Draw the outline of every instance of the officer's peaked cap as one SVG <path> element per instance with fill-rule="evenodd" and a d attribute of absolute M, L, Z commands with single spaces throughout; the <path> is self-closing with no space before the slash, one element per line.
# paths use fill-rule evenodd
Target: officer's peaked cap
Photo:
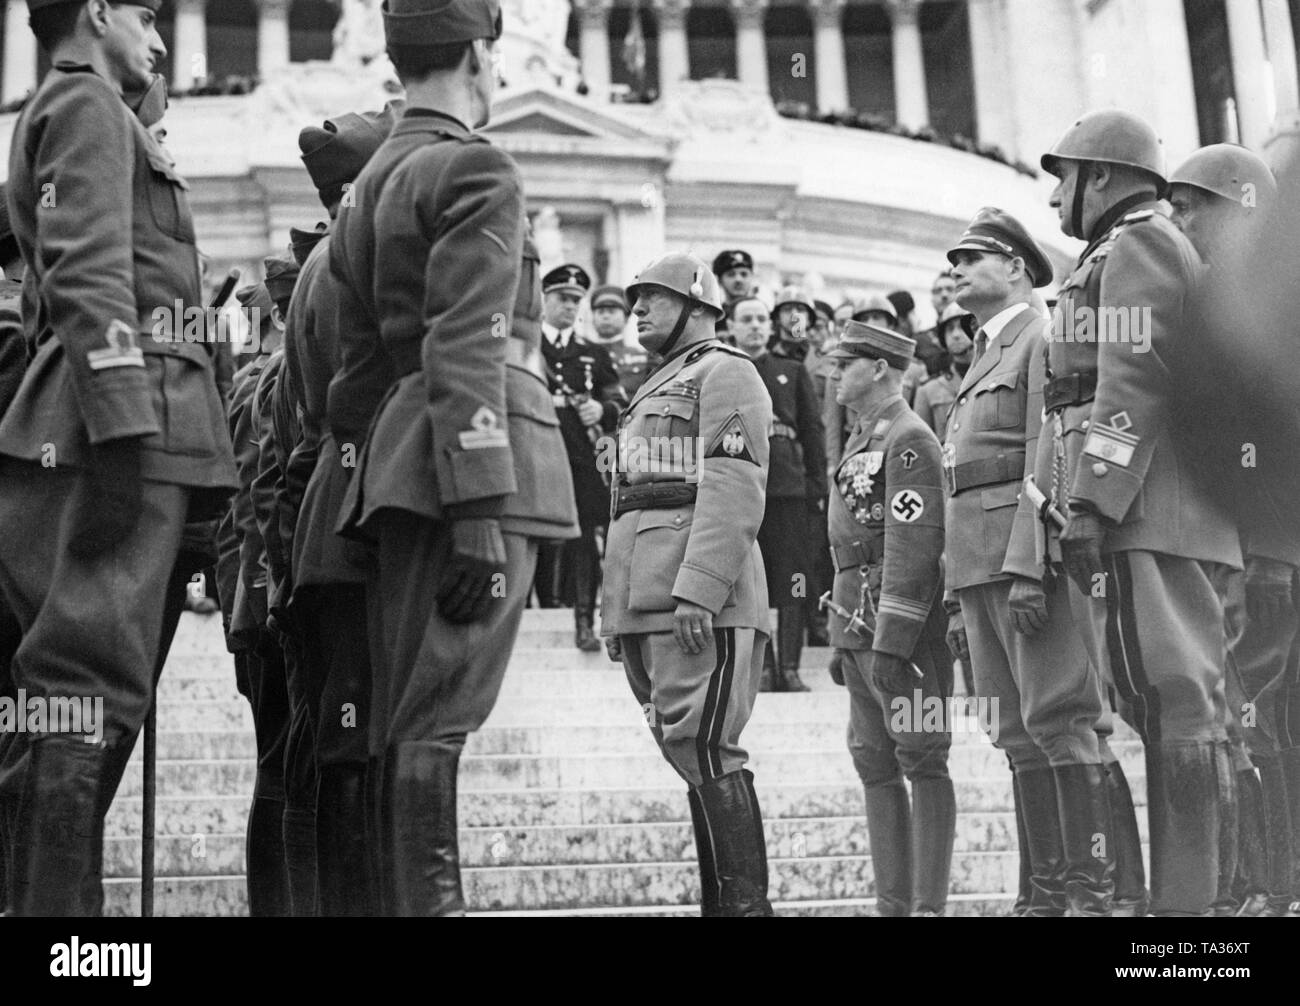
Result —
<path fill-rule="evenodd" d="M 502 16 L 500 0 L 384 0 L 382 8 L 387 45 L 414 46 L 448 45 L 482 39 L 499 39 L 502 33 Z"/>
<path fill-rule="evenodd" d="M 1053 279 L 1053 268 L 1046 254 L 1018 220 L 1001 209 L 986 206 L 978 212 L 958 241 L 947 253 L 948 262 L 955 264 L 958 251 L 969 250 L 1022 258 L 1034 289 L 1047 285 Z"/>
<path fill-rule="evenodd" d="M 838 343 L 828 356 L 837 359 L 884 359 L 891 367 L 902 370 L 907 368 L 914 356 L 916 341 L 908 337 L 864 322 L 850 321 L 846 325 Z"/>
<path fill-rule="evenodd" d="M 574 293 L 581 297 L 586 295 L 591 288 L 592 281 L 588 273 L 581 267 L 575 264 L 565 264 L 551 270 L 542 278 L 543 293 L 560 292 L 569 292 Z"/>

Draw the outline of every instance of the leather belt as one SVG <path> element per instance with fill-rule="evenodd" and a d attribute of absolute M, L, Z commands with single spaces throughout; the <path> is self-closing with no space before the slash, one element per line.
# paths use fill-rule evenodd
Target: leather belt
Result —
<path fill-rule="evenodd" d="M 950 468 L 944 469 L 950 495 L 955 496 L 965 491 L 990 485 L 1019 482 L 1024 478 L 1025 452 L 1021 451 L 997 455 L 996 457 L 962 463 Z"/>
<path fill-rule="evenodd" d="M 847 569 L 858 568 L 880 562 L 883 552 L 883 538 L 867 543 L 857 541 L 844 545 L 832 545 L 830 549 L 834 568 L 837 573 Z"/>
<path fill-rule="evenodd" d="M 771 433 L 771 437 L 779 437 L 794 440 L 799 438 L 798 432 L 794 427 L 778 422 L 774 422 Z"/>
<path fill-rule="evenodd" d="M 1095 396 L 1097 381 L 1097 373 L 1086 373 L 1082 372 L 1048 380 L 1044 388 L 1045 410 L 1050 413 L 1072 405 L 1083 404 L 1092 401 Z"/>
<path fill-rule="evenodd" d="M 511 338 L 507 340 L 506 355 L 506 361 L 507 365 L 526 372 L 537 378 L 544 384 L 548 384 L 547 374 L 539 346 L 530 347 L 521 339 Z"/>
<path fill-rule="evenodd" d="M 698 486 L 692 483 L 676 482 L 663 482 L 661 483 L 648 483 L 632 486 L 619 485 L 614 488 L 613 514 L 616 517 L 628 512 L 646 509 L 665 509 L 694 504 L 697 496 Z"/>

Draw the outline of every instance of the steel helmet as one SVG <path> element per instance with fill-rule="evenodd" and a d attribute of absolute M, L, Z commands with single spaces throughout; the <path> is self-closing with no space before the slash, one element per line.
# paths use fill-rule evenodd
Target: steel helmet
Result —
<path fill-rule="evenodd" d="M 651 262 L 638 275 L 633 283 L 627 287 L 627 299 L 634 305 L 644 286 L 658 286 L 669 290 L 712 311 L 719 319 L 725 315 L 720 285 L 717 278 L 707 264 L 697 257 L 688 253 L 669 253 Z"/>
<path fill-rule="evenodd" d="M 898 316 L 893 304 L 886 296 L 879 294 L 874 294 L 869 296 L 856 299 L 853 305 L 854 311 L 853 320 L 862 321 L 865 315 L 872 312 L 877 312 L 888 316 L 894 325 L 898 325 Z"/>
<path fill-rule="evenodd" d="M 1277 185 L 1273 175 L 1264 160 L 1246 148 L 1232 144 L 1222 143 L 1204 147 L 1193 154 L 1170 176 L 1169 185 L 1183 184 L 1196 187 L 1249 208 L 1270 204 L 1277 198 Z"/>
<path fill-rule="evenodd" d="M 972 312 L 962 307 L 954 301 L 947 306 L 938 318 L 937 325 L 941 328 L 948 322 L 952 320 L 970 316 Z"/>
<path fill-rule="evenodd" d="M 1050 151 L 1041 157 L 1042 168 L 1053 175 L 1059 174 L 1059 162 L 1064 160 L 1101 162 L 1137 168 L 1156 176 L 1163 185 L 1165 181 L 1165 156 L 1162 142 L 1152 127 L 1136 115 L 1118 110 L 1103 110 L 1085 114 L 1072 125 Z"/>
<path fill-rule="evenodd" d="M 788 305 L 795 305 L 803 307 L 808 310 L 814 321 L 818 314 L 816 306 L 813 300 L 800 286 L 786 286 L 780 290 L 773 308 L 773 313 L 779 311 L 781 307 Z"/>

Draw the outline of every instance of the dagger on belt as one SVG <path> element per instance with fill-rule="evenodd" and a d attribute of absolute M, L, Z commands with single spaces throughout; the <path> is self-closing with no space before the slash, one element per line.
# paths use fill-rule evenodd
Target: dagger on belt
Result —
<path fill-rule="evenodd" d="M 838 615 L 847 621 L 846 631 L 856 634 L 867 643 L 872 643 L 874 639 L 874 633 L 860 615 L 849 611 L 841 605 L 832 600 L 832 591 L 827 591 L 819 599 L 819 610 L 828 611 Z M 923 679 L 924 675 L 914 662 L 908 661 L 908 667 L 918 679 Z"/>

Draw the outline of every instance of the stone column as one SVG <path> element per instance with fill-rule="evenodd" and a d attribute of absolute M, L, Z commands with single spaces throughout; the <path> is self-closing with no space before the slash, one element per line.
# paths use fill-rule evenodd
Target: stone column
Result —
<path fill-rule="evenodd" d="M 611 61 L 608 31 L 608 13 L 612 5 L 612 0 L 575 0 L 573 5 L 580 18 L 580 40 L 582 72 L 591 97 L 602 102 L 609 101 L 611 81 Z"/>
<path fill-rule="evenodd" d="M 173 72 L 173 87 L 178 91 L 187 91 L 198 81 L 208 76 L 206 26 L 205 20 L 207 0 L 177 0 L 175 20 L 174 50 L 172 54 Z"/>
<path fill-rule="evenodd" d="M 28 8 L 25 0 L 7 0 L 5 7 L 5 36 L 3 58 L 3 78 L 0 87 L 0 101 L 6 104 L 20 99 L 36 88 L 38 62 L 37 43 L 28 23 Z"/>
<path fill-rule="evenodd" d="M 892 24 L 893 66 L 897 122 L 914 131 L 929 124 L 928 102 L 919 15 L 921 0 L 885 0 Z"/>
<path fill-rule="evenodd" d="M 1279 118 L 1294 113 L 1300 105 L 1300 81 L 1298 81 L 1297 58 L 1290 8 L 1287 0 L 1262 0 L 1262 7 L 1268 59 L 1272 67 L 1277 105 L 1276 113 Z"/>
<path fill-rule="evenodd" d="M 669 95 L 679 82 L 690 79 L 689 52 L 686 22 L 691 0 L 653 0 L 658 27 L 659 77 L 659 90 L 661 97 Z"/>
<path fill-rule="evenodd" d="M 849 106 L 844 39 L 842 29 L 842 14 L 847 0 L 808 0 L 814 25 L 814 45 L 817 105 L 819 113 L 842 111 Z"/>
<path fill-rule="evenodd" d="M 1241 144 L 1258 150 L 1267 136 L 1270 124 L 1266 96 L 1266 55 L 1262 22 L 1258 0 L 1226 0 L 1226 7 L 1237 113 Z"/>
<path fill-rule="evenodd" d="M 769 0 L 729 0 L 736 23 L 738 77 L 741 83 L 764 94 L 770 94 L 764 26 L 764 19 Z"/>
<path fill-rule="evenodd" d="M 259 0 L 258 49 L 258 75 L 264 79 L 289 65 L 290 58 L 289 11 L 291 0 Z"/>
<path fill-rule="evenodd" d="M 1011 118 L 1013 110 L 1008 91 L 1011 85 L 1007 71 L 1004 46 L 1007 32 L 1000 0 L 967 0 L 977 137 L 979 142 L 996 144 L 1009 152 L 1014 147 L 1015 125 Z"/>

